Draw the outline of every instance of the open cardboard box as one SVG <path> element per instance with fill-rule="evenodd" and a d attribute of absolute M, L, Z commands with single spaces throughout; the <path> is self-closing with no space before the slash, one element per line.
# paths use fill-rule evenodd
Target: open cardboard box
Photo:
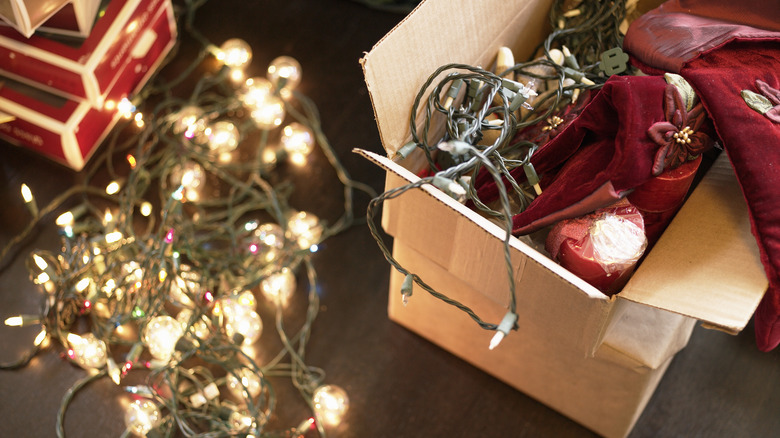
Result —
<path fill-rule="evenodd" d="M 390 287 L 389 318 L 606 437 L 622 437 L 629 433 L 675 354 L 686 345 L 696 320 L 730 333 L 738 333 L 746 326 L 768 285 L 750 227 L 746 206 L 724 153 L 712 167 L 620 294 L 609 298 L 518 238 L 510 239 L 520 327 L 492 352 L 487 347 L 493 332 L 486 332 L 462 312 L 416 288 L 406 307 L 401 304 L 400 289 L 403 276 L 393 270 Z M 512 47 L 517 59 L 524 60 L 546 35 L 550 0 L 426 0 L 384 38 L 361 60 L 384 148 L 391 158 L 409 139 L 410 112 L 417 90 L 437 67 L 451 62 L 490 67 L 500 46 Z M 393 256 L 408 270 L 416 274 L 435 289 L 468 306 L 487 321 L 498 323 L 508 308 L 509 292 L 503 255 L 503 229 L 428 184 L 384 203 L 382 226 L 394 239 Z M 413 155 L 400 163 L 361 149 L 357 151 L 387 171 L 387 190 L 415 181 L 421 160 Z"/>

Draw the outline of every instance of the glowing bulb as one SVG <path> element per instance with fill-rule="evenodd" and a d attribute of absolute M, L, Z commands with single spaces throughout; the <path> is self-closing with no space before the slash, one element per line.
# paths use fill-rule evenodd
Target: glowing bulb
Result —
<path fill-rule="evenodd" d="M 241 90 L 237 93 L 241 101 L 247 108 L 252 109 L 256 108 L 263 104 L 268 98 L 274 94 L 274 87 L 272 83 L 266 79 L 261 77 L 254 77 L 246 80 Z"/>
<path fill-rule="evenodd" d="M 294 163 L 299 165 L 305 163 L 305 158 L 312 150 L 314 146 L 314 136 L 311 130 L 307 127 L 297 122 L 295 122 L 283 127 L 282 134 L 280 141 L 282 146 L 289 155 Z"/>
<path fill-rule="evenodd" d="M 261 225 L 254 230 L 252 236 L 248 239 L 249 245 L 249 251 L 264 263 L 269 263 L 275 260 L 278 256 L 279 252 L 283 249 L 285 241 L 284 232 L 279 224 L 271 223 L 267 223 Z"/>
<path fill-rule="evenodd" d="M 234 373 L 229 373 L 227 377 L 227 386 L 232 393 L 238 397 L 247 398 L 256 398 L 260 393 L 262 388 L 262 384 L 260 372 L 255 372 L 247 368 L 241 368 L 240 370 Z"/>
<path fill-rule="evenodd" d="M 267 277 L 261 281 L 261 288 L 263 295 L 270 301 L 285 306 L 296 289 L 296 281 L 293 272 L 285 266 L 282 270 Z"/>
<path fill-rule="evenodd" d="M 228 336 L 232 337 L 238 334 L 243 335 L 243 345 L 249 345 L 255 342 L 261 336 L 263 325 L 260 316 L 252 309 L 236 303 L 231 306 L 223 306 L 223 310 L 225 317 L 225 330 Z"/>
<path fill-rule="evenodd" d="M 36 265 L 42 270 L 44 270 L 48 268 L 48 266 L 47 262 L 43 258 L 36 254 L 33 254 L 33 259 Z"/>
<path fill-rule="evenodd" d="M 184 107 L 175 114 L 176 119 L 173 126 L 174 133 L 184 133 L 189 132 L 190 139 L 202 124 L 203 110 L 196 106 L 189 105 Z"/>
<path fill-rule="evenodd" d="M 169 361 L 175 349 L 176 343 L 183 334 L 183 330 L 180 323 L 170 316 L 164 315 L 152 318 L 148 323 L 144 330 L 143 341 L 154 358 L 165 362 Z"/>
<path fill-rule="evenodd" d="M 300 249 L 308 249 L 319 241 L 323 230 L 316 215 L 302 211 L 291 216 L 287 225 L 288 234 L 290 238 L 298 242 Z"/>
<path fill-rule="evenodd" d="M 105 239 L 107 243 L 115 243 L 121 240 L 123 236 L 121 232 L 119 231 L 115 231 L 107 234 L 106 233 Z"/>
<path fill-rule="evenodd" d="M 36 347 L 39 346 L 46 340 L 47 336 L 47 332 L 45 328 L 39 332 L 39 333 L 34 340 L 34 344 Z"/>
<path fill-rule="evenodd" d="M 32 193 L 30 189 L 26 184 L 22 184 L 21 187 L 21 194 L 23 199 L 25 203 L 29 203 L 33 201 L 33 197 Z"/>
<path fill-rule="evenodd" d="M 152 211 L 152 204 L 147 201 L 144 201 L 140 206 L 140 212 L 142 216 L 147 217 L 151 215 Z"/>
<path fill-rule="evenodd" d="M 124 118 L 128 118 L 132 117 L 132 113 L 137 109 L 128 98 L 122 98 L 116 107 L 118 111 Z"/>
<path fill-rule="evenodd" d="M 325 424 L 333 426 L 338 425 L 341 421 L 349 406 L 349 401 L 346 392 L 341 388 L 335 385 L 323 385 L 316 389 L 313 396 L 314 411 L 318 418 Z"/>
<path fill-rule="evenodd" d="M 251 309 L 256 309 L 257 304 L 257 300 L 252 292 L 247 290 L 239 294 L 235 299 L 238 304 L 244 307 Z"/>
<path fill-rule="evenodd" d="M 95 368 L 100 368 L 105 365 L 107 358 L 107 352 L 105 342 L 97 338 L 91 333 L 81 336 L 71 333 L 67 335 L 67 340 L 70 345 L 73 352 L 72 358 L 81 366 L 86 369 Z"/>
<path fill-rule="evenodd" d="M 121 187 L 119 183 L 117 181 L 113 181 L 107 185 L 105 190 L 108 195 L 112 195 L 118 193 Z"/>
<path fill-rule="evenodd" d="M 140 436 L 144 436 L 160 423 L 161 416 L 160 412 L 155 403 L 150 400 L 142 400 L 138 399 L 129 405 L 125 413 L 124 419 L 126 427 L 133 433 Z"/>
<path fill-rule="evenodd" d="M 211 151 L 218 153 L 231 152 L 237 148 L 239 140 L 239 133 L 238 129 L 233 123 L 226 121 L 219 121 L 210 126 L 208 133 L 208 145 Z"/>
<path fill-rule="evenodd" d="M 90 284 L 91 280 L 88 278 L 83 278 L 77 282 L 75 286 L 75 289 L 80 293 L 84 291 Z"/>
<path fill-rule="evenodd" d="M 256 125 L 262 129 L 271 129 L 281 125 L 285 115 L 284 101 L 279 97 L 272 95 L 267 97 L 264 101 L 253 108 L 250 114 Z"/>
<path fill-rule="evenodd" d="M 56 218 L 55 222 L 58 226 L 63 227 L 72 225 L 74 221 L 74 216 L 72 212 L 71 211 L 67 211 Z"/>
<path fill-rule="evenodd" d="M 244 431 L 248 429 L 254 425 L 254 420 L 252 416 L 245 410 L 239 410 L 233 411 L 230 415 L 229 420 L 232 430 L 237 432 Z"/>
<path fill-rule="evenodd" d="M 237 38 L 233 38 L 227 40 L 221 45 L 217 54 L 217 59 L 219 60 L 228 67 L 241 69 L 248 65 L 252 57 L 252 50 L 248 43 L 241 39 Z"/>
<path fill-rule="evenodd" d="M 17 327 L 21 327 L 23 324 L 23 320 L 22 316 L 13 316 L 15 317 L 10 317 L 5 320 L 5 324 L 8 326 Z"/>
<path fill-rule="evenodd" d="M 184 197 L 188 200 L 193 202 L 198 200 L 200 196 L 200 187 L 205 183 L 205 172 L 200 164 L 190 161 L 174 166 L 171 171 L 170 178 L 173 185 L 182 187 Z"/>
<path fill-rule="evenodd" d="M 269 65 L 267 71 L 267 77 L 276 87 L 281 89 L 292 90 L 300 83 L 302 71 L 300 63 L 294 58 L 287 56 L 281 56 L 274 59 Z"/>

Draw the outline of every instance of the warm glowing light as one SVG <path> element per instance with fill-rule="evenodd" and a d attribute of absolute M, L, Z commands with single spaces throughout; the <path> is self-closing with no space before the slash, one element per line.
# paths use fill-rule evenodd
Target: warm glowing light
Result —
<path fill-rule="evenodd" d="M 269 263 L 277 259 L 284 246 L 285 241 L 284 232 L 279 224 L 271 223 L 267 223 L 261 225 L 254 230 L 252 234 L 248 239 L 249 244 L 248 246 L 250 253 L 256 256 L 263 263 Z"/>
<path fill-rule="evenodd" d="M 161 284 L 162 283 L 166 280 L 167 276 L 167 272 L 165 269 L 161 269 L 158 274 L 158 280 Z"/>
<path fill-rule="evenodd" d="M 270 95 L 262 103 L 252 108 L 250 114 L 256 125 L 262 129 L 271 129 L 281 125 L 286 113 L 283 99 L 274 95 Z"/>
<path fill-rule="evenodd" d="M 151 215 L 153 209 L 152 204 L 147 201 L 144 201 L 140 206 L 140 212 L 142 216 L 147 217 Z"/>
<path fill-rule="evenodd" d="M 77 282 L 75 286 L 75 289 L 80 293 L 82 292 L 90 285 L 91 281 L 89 278 L 83 278 Z"/>
<path fill-rule="evenodd" d="M 90 333 L 80 336 L 70 332 L 67 336 L 67 340 L 71 347 L 73 353 L 71 356 L 79 365 L 86 369 L 94 368 L 95 369 L 100 368 L 105 365 L 107 358 L 107 351 L 105 343 Z"/>
<path fill-rule="evenodd" d="M 289 268 L 285 267 L 280 271 L 265 278 L 261 281 L 261 290 L 266 299 L 277 304 L 286 305 L 296 288 L 296 281 L 293 273 Z"/>
<path fill-rule="evenodd" d="M 238 129 L 233 123 L 226 121 L 219 121 L 210 126 L 207 130 L 206 133 L 208 140 L 208 145 L 211 151 L 219 154 L 232 151 L 236 149 L 239 142 L 239 133 Z"/>
<path fill-rule="evenodd" d="M 120 114 L 123 117 L 128 119 L 131 118 L 136 109 L 135 105 L 127 98 L 122 98 L 117 105 L 117 109 Z"/>
<path fill-rule="evenodd" d="M 268 98 L 274 94 L 274 85 L 268 80 L 261 77 L 253 77 L 246 80 L 243 86 L 237 93 L 243 105 L 250 109 L 256 108 L 262 105 Z"/>
<path fill-rule="evenodd" d="M 232 82 L 237 83 L 238 83 L 244 79 L 245 76 L 244 71 L 238 68 L 234 68 L 230 70 L 230 78 Z"/>
<path fill-rule="evenodd" d="M 302 211 L 291 216 L 287 223 L 288 237 L 298 242 L 300 249 L 308 249 L 314 244 L 318 243 L 323 231 L 322 227 L 316 215 Z"/>
<path fill-rule="evenodd" d="M 225 318 L 225 330 L 228 336 L 232 337 L 238 334 L 243 335 L 243 345 L 249 345 L 257 341 L 262 333 L 263 324 L 259 315 L 249 307 L 243 306 L 236 302 L 232 305 L 223 305 L 222 308 Z"/>
<path fill-rule="evenodd" d="M 191 269 L 189 265 L 180 265 L 178 275 L 171 284 L 171 288 L 169 294 L 169 298 L 174 302 L 184 307 L 195 307 L 191 298 L 200 294 L 201 289 L 200 285 L 201 275 Z"/>
<path fill-rule="evenodd" d="M 107 360 L 107 368 L 108 374 L 112 381 L 117 385 L 119 385 L 121 381 L 121 370 L 113 359 L 109 357 Z"/>
<path fill-rule="evenodd" d="M 233 38 L 225 41 L 220 47 L 216 56 L 225 66 L 232 68 L 243 68 L 250 63 L 252 56 L 252 50 L 248 43 L 241 39 L 237 38 Z"/>
<path fill-rule="evenodd" d="M 73 213 L 70 211 L 68 211 L 64 213 L 60 215 L 59 215 L 55 221 L 56 224 L 61 227 L 69 226 L 73 225 L 75 219 Z M 41 268 L 44 269 L 46 268 Z"/>
<path fill-rule="evenodd" d="M 22 184 L 21 187 L 21 194 L 23 199 L 25 203 L 29 203 L 33 201 L 33 197 L 32 193 L 30 189 L 26 184 Z"/>
<path fill-rule="evenodd" d="M 5 325 L 15 327 L 19 327 L 23 325 L 23 320 L 22 316 L 12 316 L 14 317 L 10 317 L 5 320 Z"/>
<path fill-rule="evenodd" d="M 136 167 L 137 163 L 137 162 L 134 156 L 130 154 L 128 154 L 126 158 L 131 168 L 133 169 Z"/>
<path fill-rule="evenodd" d="M 245 398 L 251 398 L 253 399 L 260 394 L 262 387 L 260 372 L 255 372 L 248 368 L 241 368 L 240 370 L 229 373 L 227 377 L 227 385 L 230 391 L 238 397 Z"/>
<path fill-rule="evenodd" d="M 152 318 L 147 324 L 144 330 L 143 341 L 154 358 L 165 362 L 169 361 L 175 349 L 176 343 L 183 334 L 183 330 L 180 323 L 170 316 L 164 315 Z"/>
<path fill-rule="evenodd" d="M 50 276 L 47 273 L 43 272 L 36 277 L 36 283 L 39 284 L 43 284 L 49 281 L 50 280 Z"/>
<path fill-rule="evenodd" d="M 126 410 L 124 419 L 127 429 L 133 433 L 140 436 L 144 436 L 160 423 L 161 415 L 156 404 L 152 401 L 139 399 L 130 404 Z"/>
<path fill-rule="evenodd" d="M 295 164 L 300 165 L 305 164 L 307 155 L 312 151 L 315 142 L 313 132 L 307 127 L 297 122 L 295 122 L 283 127 L 282 134 L 280 141 L 285 151 L 289 154 L 291 161 Z"/>
<path fill-rule="evenodd" d="M 188 200 L 194 202 L 200 198 L 200 189 L 205 181 L 205 172 L 200 164 L 190 161 L 177 165 L 172 170 L 170 175 L 171 181 L 174 186 L 181 185 L 183 192 L 183 196 Z"/>
<path fill-rule="evenodd" d="M 33 259 L 36 265 L 42 270 L 44 270 L 48 268 L 48 263 L 43 258 L 36 254 L 33 254 Z"/>
<path fill-rule="evenodd" d="M 267 77 L 277 88 L 291 90 L 297 87 L 301 79 L 301 72 L 302 70 L 299 62 L 294 58 L 287 56 L 281 56 L 274 59 L 269 65 L 267 71 Z"/>
<path fill-rule="evenodd" d="M 316 389 L 313 395 L 313 401 L 315 413 L 322 423 L 333 426 L 337 425 L 340 423 L 349 407 L 349 401 L 346 392 L 341 388 L 335 385 L 324 385 Z"/>
<path fill-rule="evenodd" d="M 33 342 L 36 347 L 42 345 L 43 343 L 47 338 L 47 332 L 45 328 L 40 331 L 36 337 Z"/>
<path fill-rule="evenodd" d="M 188 138 L 192 138 L 192 137 L 202 124 L 203 110 L 196 106 L 189 105 L 184 107 L 175 114 L 176 118 L 173 127 L 174 133 L 189 133 Z"/>
<path fill-rule="evenodd" d="M 185 331 L 188 331 L 196 337 L 200 339 L 206 339 L 210 334 L 210 328 L 206 318 L 202 316 L 198 319 L 197 319 L 190 325 L 192 318 L 193 310 L 186 308 L 180 311 L 176 319 L 182 326 Z"/>
<path fill-rule="evenodd" d="M 113 181 L 107 185 L 105 190 L 108 195 L 112 195 L 118 193 L 121 187 L 119 183 L 117 181 Z"/>
<path fill-rule="evenodd" d="M 115 243 L 121 240 L 123 237 L 122 233 L 118 231 L 114 231 L 107 234 L 106 233 L 105 239 L 107 243 L 112 244 L 110 243 Z"/>

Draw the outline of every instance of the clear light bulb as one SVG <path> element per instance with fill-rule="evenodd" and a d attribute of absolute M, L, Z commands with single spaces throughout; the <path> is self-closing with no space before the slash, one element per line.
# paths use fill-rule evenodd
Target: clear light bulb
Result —
<path fill-rule="evenodd" d="M 238 38 L 233 38 L 225 41 L 220 47 L 216 57 L 228 67 L 233 68 L 242 69 L 249 64 L 252 58 L 252 52 L 251 48 L 247 42 Z"/>
<path fill-rule="evenodd" d="M 202 119 L 204 114 L 202 109 L 193 105 L 189 105 L 184 107 L 176 113 L 176 119 L 173 125 L 173 130 L 175 134 L 184 133 L 188 138 L 192 138 L 194 134 L 202 129 L 204 123 Z"/>
<path fill-rule="evenodd" d="M 341 387 L 334 385 L 323 385 L 316 389 L 313 396 L 314 411 L 318 418 L 325 424 L 333 426 L 338 425 L 341 421 L 349 407 L 349 400 L 346 393 Z"/>
<path fill-rule="evenodd" d="M 105 342 L 97 338 L 94 334 L 90 333 L 81 336 L 71 333 L 66 336 L 73 352 L 72 358 L 82 367 L 86 369 L 96 369 L 101 368 L 106 364 L 107 356 L 107 351 Z"/>
<path fill-rule="evenodd" d="M 170 177 L 171 183 L 175 186 L 179 186 L 183 187 L 183 194 L 186 199 L 193 202 L 197 201 L 200 197 L 200 188 L 205 184 L 205 170 L 197 163 L 190 161 L 175 166 L 171 171 Z"/>
<path fill-rule="evenodd" d="M 279 272 L 272 274 L 261 281 L 261 290 L 264 296 L 270 301 L 285 306 L 296 289 L 296 280 L 292 271 L 288 268 L 284 267 Z"/>
<path fill-rule="evenodd" d="M 287 225 L 288 237 L 292 240 L 296 241 L 301 249 L 308 249 L 319 241 L 323 230 L 321 225 L 317 216 L 311 213 L 301 211 L 291 216 Z"/>
<path fill-rule="evenodd" d="M 138 399 L 129 405 L 125 413 L 124 419 L 126 427 L 133 433 L 140 436 L 144 436 L 160 423 L 161 416 L 160 412 L 155 403 L 150 400 L 142 400 Z"/>
<path fill-rule="evenodd" d="M 231 152 L 237 148 L 240 136 L 238 129 L 233 123 L 226 121 L 220 121 L 211 125 L 207 130 L 208 145 L 211 151 L 220 154 L 228 152 Z"/>
<path fill-rule="evenodd" d="M 147 324 L 144 330 L 143 341 L 154 358 L 164 362 L 168 362 L 173 354 L 178 340 L 183 334 L 183 330 L 180 322 L 169 316 L 163 315 L 152 318 Z"/>
<path fill-rule="evenodd" d="M 242 368 L 234 373 L 228 373 L 227 378 L 227 385 L 229 390 L 238 397 L 243 398 L 251 398 L 253 399 L 259 395 L 262 389 L 262 383 L 259 371 L 257 373 L 248 368 Z"/>
<path fill-rule="evenodd" d="M 256 228 L 253 232 L 251 236 L 247 239 L 249 252 L 259 258 L 262 263 L 269 263 L 278 258 L 279 252 L 283 249 L 285 242 L 284 231 L 278 224 L 272 223 L 265 223 Z"/>
<path fill-rule="evenodd" d="M 233 431 L 239 432 L 247 430 L 255 425 L 254 419 L 247 410 L 242 409 L 231 412 L 229 419 L 230 425 Z"/>
<path fill-rule="evenodd" d="M 262 129 L 272 129 L 280 125 L 281 125 L 286 113 L 283 100 L 279 97 L 274 95 L 269 95 L 263 102 L 259 103 L 251 109 L 250 116 L 258 127 Z"/>
<path fill-rule="evenodd" d="M 301 75 L 302 71 L 300 63 L 294 58 L 287 56 L 281 56 L 274 59 L 269 65 L 267 71 L 267 78 L 278 88 L 287 90 L 291 90 L 297 87 L 301 80 Z"/>
<path fill-rule="evenodd" d="M 232 337 L 238 334 L 243 335 L 243 344 L 248 345 L 253 344 L 259 338 L 262 333 L 263 325 L 260 316 L 252 309 L 234 302 L 234 305 L 227 306 L 223 306 L 223 312 L 225 316 L 225 329 L 228 336 Z"/>
<path fill-rule="evenodd" d="M 294 164 L 301 165 L 305 163 L 306 159 L 313 149 L 315 141 L 312 131 L 306 126 L 297 122 L 293 122 L 283 128 L 280 142 Z"/>
<path fill-rule="evenodd" d="M 237 94 L 243 105 L 251 110 L 261 106 L 269 97 L 274 95 L 274 85 L 268 80 L 261 77 L 254 77 L 246 80 L 243 86 Z"/>

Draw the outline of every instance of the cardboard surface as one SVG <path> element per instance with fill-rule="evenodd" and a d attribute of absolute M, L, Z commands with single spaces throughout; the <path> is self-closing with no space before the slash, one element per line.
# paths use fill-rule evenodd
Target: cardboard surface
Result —
<path fill-rule="evenodd" d="M 515 50 L 516 60 L 529 56 L 535 45 L 545 37 L 549 20 L 548 13 L 551 0 L 481 0 L 477 1 L 424 1 L 385 38 L 378 42 L 374 47 L 361 61 L 374 108 L 381 140 L 390 157 L 409 140 L 409 125 L 410 113 L 416 93 L 431 73 L 444 64 L 459 63 L 489 68 L 494 62 L 498 47 L 506 44 Z"/>
<path fill-rule="evenodd" d="M 760 259 L 757 245 L 751 233 L 747 207 L 727 156 L 724 152 L 716 161 L 634 275 L 620 294 L 621 298 L 690 316 L 729 333 L 737 333 L 745 327 L 759 303 L 768 284 Z"/>

